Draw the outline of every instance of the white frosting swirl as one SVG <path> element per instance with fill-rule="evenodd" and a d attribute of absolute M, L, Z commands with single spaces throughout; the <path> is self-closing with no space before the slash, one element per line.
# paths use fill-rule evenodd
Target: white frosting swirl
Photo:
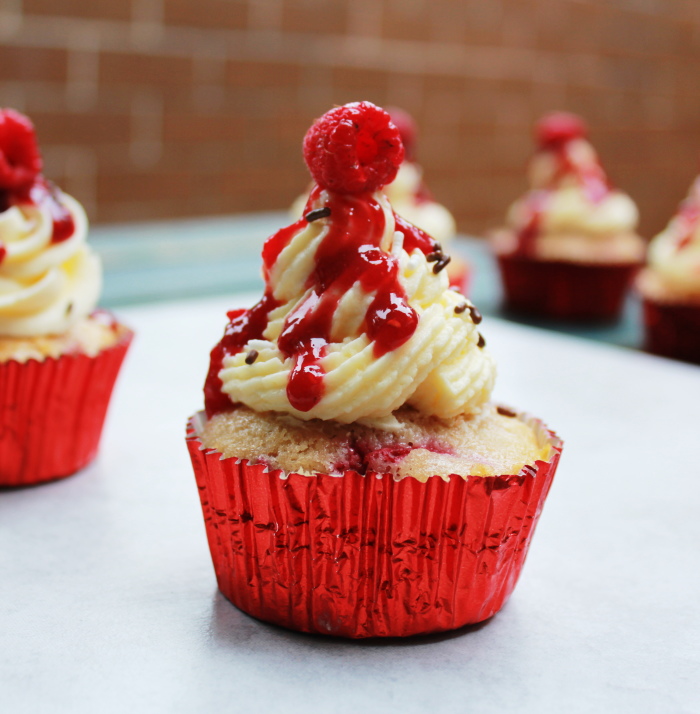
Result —
<path fill-rule="evenodd" d="M 540 229 L 542 234 L 583 234 L 594 241 L 599 238 L 608 238 L 613 235 L 634 231 L 639 219 L 638 209 L 630 197 L 623 193 L 615 190 L 610 191 L 601 201 L 593 202 L 581 185 L 566 185 L 552 191 L 549 195 L 542 210 Z M 528 207 L 532 199 L 532 194 L 527 194 L 512 205 L 508 212 L 507 221 L 512 228 L 519 229 L 525 225 L 529 212 Z"/>
<path fill-rule="evenodd" d="M 316 418 L 346 423 L 360 422 L 388 428 L 397 425 L 392 412 L 407 403 L 423 413 L 443 417 L 475 412 L 489 399 L 495 377 L 495 365 L 488 351 L 477 346 L 480 337 L 467 309 L 457 315 L 455 307 L 466 302 L 463 296 L 449 288 L 446 270 L 435 273 L 422 252 L 415 250 L 409 255 L 403 247 L 403 235 L 395 230 L 392 208 L 385 196 L 379 191 L 373 197 L 383 210 L 385 226 L 379 247 L 395 256 L 399 264 L 399 281 L 405 292 L 407 301 L 419 316 L 417 328 L 411 337 L 398 348 L 376 357 L 373 343 L 363 330 L 364 317 L 375 293 L 365 291 L 358 280 L 340 299 L 332 321 L 331 340 L 321 361 L 325 374 L 323 398 L 307 412 L 300 412 L 289 403 L 286 390 L 294 359 L 284 357 L 277 344 L 286 316 L 308 297 L 310 290 L 305 288 L 314 269 L 316 252 L 329 231 L 331 218 L 304 224 L 281 252 L 270 272 L 269 281 L 274 298 L 283 304 L 272 311 L 262 339 L 249 341 L 242 352 L 225 357 L 220 375 L 225 393 L 235 402 L 241 402 L 258 411 L 284 412 L 305 420 Z M 258 355 L 253 364 L 246 364 L 246 352 L 256 350 Z M 322 208 L 327 197 L 322 191 L 313 207 Z"/>
<path fill-rule="evenodd" d="M 67 194 L 60 194 L 61 203 L 70 213 L 74 222 L 74 230 L 71 236 L 62 242 L 52 243 L 53 220 L 46 203 L 37 205 L 26 203 L 11 207 L 0 214 L 0 244 L 5 252 L 0 264 L 0 336 L 17 337 L 61 334 L 94 310 L 101 290 L 101 262 L 86 244 L 88 222 L 82 206 Z"/>

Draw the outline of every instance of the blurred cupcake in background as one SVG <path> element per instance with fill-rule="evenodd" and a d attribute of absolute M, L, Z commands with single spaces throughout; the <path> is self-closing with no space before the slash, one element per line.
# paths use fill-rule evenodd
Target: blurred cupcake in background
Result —
<path fill-rule="evenodd" d="M 700 176 L 691 187 L 688 197 L 681 203 L 677 212 L 665 229 L 651 241 L 648 253 L 648 265 L 639 275 L 636 286 L 643 299 L 646 338 L 645 347 L 649 352 L 700 364 Z"/>
<path fill-rule="evenodd" d="M 41 175 L 42 163 L 31 120 L 12 109 L 0 109 L 0 486 L 27 485 L 66 476 L 89 463 L 96 453 L 110 395 L 133 333 L 104 311 L 95 311 L 102 283 L 101 262 L 86 243 L 88 225 L 85 213 L 78 201 L 63 193 Z"/>
<path fill-rule="evenodd" d="M 530 163 L 528 174 L 531 189 L 509 208 L 505 228 L 492 234 L 492 245 L 501 269 L 506 309 L 516 312 L 544 317 L 575 321 L 611 321 L 619 316 L 626 292 L 643 259 L 645 241 L 637 234 L 638 210 L 630 197 L 611 186 L 594 149 L 587 139 L 587 127 L 579 117 L 566 113 L 553 113 L 542 118 L 535 126 L 537 150 Z"/>
<path fill-rule="evenodd" d="M 423 178 L 423 169 L 416 159 L 416 146 L 417 128 L 411 115 L 396 106 L 387 108 L 393 122 L 400 132 L 405 151 L 405 158 L 393 182 L 386 186 L 384 190 L 396 213 L 426 232 L 441 244 L 443 250 L 451 254 L 451 261 L 446 268 L 451 285 L 459 288 L 463 293 L 467 292 L 470 272 L 468 263 L 450 251 L 450 244 L 456 234 L 456 226 L 455 219 L 447 208 L 434 200 Z"/>
<path fill-rule="evenodd" d="M 454 218 L 448 209 L 434 200 L 423 179 L 423 168 L 416 161 L 416 146 L 417 128 L 412 116 L 400 108 L 392 107 L 387 109 L 393 123 L 399 131 L 405 149 L 405 157 L 394 180 L 383 189 L 393 208 L 396 213 L 427 233 L 439 243 L 444 253 L 450 253 L 450 262 L 446 268 L 450 284 L 466 295 L 469 285 L 470 267 L 466 260 L 450 252 L 451 244 L 456 234 L 456 224 Z M 295 218 L 301 215 L 309 195 L 305 194 L 297 199 L 293 205 L 292 212 Z"/>

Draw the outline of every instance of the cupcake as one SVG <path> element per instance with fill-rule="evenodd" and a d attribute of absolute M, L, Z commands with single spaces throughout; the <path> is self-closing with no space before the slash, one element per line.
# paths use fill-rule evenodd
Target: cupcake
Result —
<path fill-rule="evenodd" d="M 611 321 L 619 317 L 626 292 L 643 259 L 644 242 L 637 234 L 638 212 L 634 202 L 625 194 L 612 188 L 595 151 L 587 139 L 587 129 L 582 120 L 572 114 L 556 113 L 544 117 L 534 128 L 538 148 L 529 166 L 530 190 L 509 208 L 505 228 L 492 234 L 492 245 L 500 267 L 506 308 L 513 312 L 572 321 Z"/>
<path fill-rule="evenodd" d="M 28 485 L 67 476 L 89 463 L 96 453 L 109 398 L 132 333 L 106 312 L 95 310 L 101 287 L 101 268 L 99 259 L 86 244 L 87 218 L 79 203 L 46 180 L 41 173 L 42 163 L 31 121 L 11 109 L 0 110 L 0 486 Z"/>
<path fill-rule="evenodd" d="M 222 340 L 213 348 L 205 389 L 205 410 L 188 421 L 187 441 L 201 500 L 208 540 L 219 588 L 238 608 L 260 619 L 296 630 L 355 638 L 409 635 L 442 631 L 488 619 L 502 607 L 516 583 L 559 458 L 561 443 L 540 421 L 489 401 L 496 370 L 479 327 L 483 319 L 473 304 L 449 286 L 446 257 L 427 234 L 396 214 L 381 187 L 393 181 L 404 154 L 399 133 L 386 112 L 365 101 L 335 108 L 316 121 L 304 139 L 304 155 L 315 182 L 301 219 L 268 238 L 263 250 L 264 295 L 253 308 L 232 311 Z"/>
<path fill-rule="evenodd" d="M 678 211 L 664 231 L 655 237 L 650 244 L 648 252 L 648 265 L 638 276 L 636 286 L 642 298 L 646 338 L 645 348 L 652 353 L 700 364 L 700 176 L 694 182 L 687 198 L 681 204 Z"/>
<path fill-rule="evenodd" d="M 426 232 L 440 244 L 443 250 L 448 250 L 456 234 L 456 223 L 448 209 L 434 200 L 423 178 L 423 168 L 416 160 L 415 150 L 417 130 L 414 120 L 407 112 L 398 108 L 390 108 L 389 112 L 393 123 L 399 131 L 404 149 L 404 158 L 393 181 L 382 187 L 394 211 L 414 225 Z M 451 285 L 459 288 L 464 294 L 469 289 L 470 267 L 465 260 L 453 254 L 446 271 Z M 293 217 L 300 217 L 308 199 L 308 193 L 297 199 L 292 208 Z"/>

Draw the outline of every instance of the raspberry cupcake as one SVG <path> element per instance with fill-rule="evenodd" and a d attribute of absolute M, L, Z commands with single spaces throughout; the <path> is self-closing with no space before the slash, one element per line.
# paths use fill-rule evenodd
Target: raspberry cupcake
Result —
<path fill-rule="evenodd" d="M 95 310 L 101 287 L 101 268 L 99 260 L 86 244 L 87 218 L 79 203 L 46 180 L 41 173 L 42 163 L 31 122 L 24 116 L 10 109 L 0 110 L 0 486 L 22 486 L 68 476 L 91 461 L 95 456 L 111 391 L 132 334 L 107 313 Z"/>
<path fill-rule="evenodd" d="M 587 139 L 587 129 L 582 120 L 572 114 L 556 113 L 544 117 L 534 128 L 538 149 L 530 164 L 529 175 L 531 189 L 511 206 L 507 216 L 507 227 L 492 234 L 492 243 L 501 271 L 506 308 L 514 312 L 572 321 L 611 321 L 619 317 L 626 292 L 643 259 L 644 242 L 636 232 L 638 212 L 634 202 L 625 194 L 612 188 L 595 151 Z"/>
<path fill-rule="evenodd" d="M 427 234 L 396 214 L 381 188 L 393 180 L 404 156 L 400 136 L 386 112 L 365 101 L 333 109 L 312 125 L 304 141 L 305 158 L 315 182 L 301 218 L 268 239 L 263 250 L 264 297 L 251 309 L 231 311 L 223 339 L 214 347 L 205 387 L 205 410 L 189 420 L 187 441 L 200 495 L 208 539 L 219 588 L 232 603 L 257 618 L 297 630 L 348 637 L 403 636 L 447 630 L 487 619 L 500 609 L 514 588 L 559 458 L 562 443 L 537 419 L 489 402 L 496 369 L 480 331 L 481 315 L 448 281 L 445 256 Z"/>
<path fill-rule="evenodd" d="M 448 250 L 456 234 L 456 223 L 448 209 L 434 200 L 423 178 L 423 168 L 417 161 L 415 152 L 417 129 L 413 118 L 404 110 L 392 107 L 389 111 L 392 122 L 399 131 L 404 149 L 404 158 L 393 181 L 382 188 L 396 213 L 427 233 L 438 242 L 444 251 Z M 446 270 L 451 285 L 466 293 L 469 285 L 470 267 L 465 260 L 453 254 Z M 293 205 L 292 212 L 295 217 L 300 216 L 307 202 L 308 194 L 300 197 Z"/>
<path fill-rule="evenodd" d="M 665 230 L 653 239 L 649 246 L 647 267 L 638 276 L 636 286 L 642 298 L 646 336 L 646 349 L 652 353 L 700 364 L 700 178 L 696 178 L 688 196 L 681 204 L 678 211 Z"/>

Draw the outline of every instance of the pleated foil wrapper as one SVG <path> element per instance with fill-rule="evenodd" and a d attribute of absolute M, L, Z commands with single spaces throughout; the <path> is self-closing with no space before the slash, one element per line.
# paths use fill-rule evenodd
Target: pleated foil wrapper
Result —
<path fill-rule="evenodd" d="M 201 412 L 188 422 L 187 441 L 201 501 L 209 546 L 220 591 L 238 608 L 258 619 L 300 631 L 353 638 L 399 637 L 445 631 L 488 619 L 504 605 L 517 581 L 561 454 L 562 442 L 539 421 L 522 415 L 552 447 L 549 461 L 526 466 L 517 476 L 431 478 L 424 484 L 411 477 L 395 480 L 392 475 L 348 471 L 343 475 L 318 474 L 310 476 L 274 471 L 234 458 L 222 459 L 218 452 L 204 449 L 198 437 L 206 418 Z"/>
<path fill-rule="evenodd" d="M 561 261 L 544 261 L 516 255 L 498 255 L 498 262 L 502 279 L 505 307 L 510 311 L 533 316 L 577 322 L 612 322 L 620 317 L 626 294 L 640 266 L 636 263 L 616 264 L 589 264 Z"/>
<path fill-rule="evenodd" d="M 651 353 L 700 365 L 700 302 L 686 304 L 656 301 L 645 297 L 643 301 L 643 316 L 645 331 L 645 349 Z"/>
<path fill-rule="evenodd" d="M 0 487 L 25 486 L 69 476 L 92 461 L 96 455 L 111 394 L 123 360 L 134 335 L 129 330 L 117 343 L 92 357 L 82 354 L 72 354 L 38 361 L 33 359 L 26 362 L 10 361 L 0 363 Z"/>

